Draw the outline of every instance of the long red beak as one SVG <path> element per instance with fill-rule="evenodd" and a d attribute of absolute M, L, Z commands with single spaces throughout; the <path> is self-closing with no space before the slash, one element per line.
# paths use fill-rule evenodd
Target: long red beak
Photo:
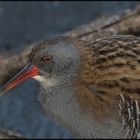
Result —
<path fill-rule="evenodd" d="M 14 88 L 18 85 L 25 81 L 26 80 L 33 77 L 37 76 L 38 74 L 39 69 L 36 67 L 30 64 L 27 64 L 21 71 L 10 80 L 0 89 L 0 95 L 4 95 L 6 93 L 10 90 Z"/>

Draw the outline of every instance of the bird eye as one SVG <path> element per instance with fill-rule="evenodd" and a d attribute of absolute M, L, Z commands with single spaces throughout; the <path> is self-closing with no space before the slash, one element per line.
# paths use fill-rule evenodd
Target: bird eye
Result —
<path fill-rule="evenodd" d="M 50 61 L 52 58 L 52 56 L 50 55 L 46 55 L 48 56 L 43 56 L 41 59 L 41 61 L 46 62 Z"/>

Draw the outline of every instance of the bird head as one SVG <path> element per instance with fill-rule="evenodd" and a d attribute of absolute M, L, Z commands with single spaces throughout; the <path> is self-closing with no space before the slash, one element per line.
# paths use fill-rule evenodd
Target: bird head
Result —
<path fill-rule="evenodd" d="M 75 77 L 77 69 L 78 69 L 79 65 L 79 59 L 80 59 L 78 51 L 76 47 L 75 46 L 73 39 L 72 39 L 68 37 L 61 37 L 59 38 L 58 38 L 42 41 L 36 44 L 28 57 L 28 62 L 26 66 L 18 73 L 11 79 L 0 89 L 0 93 L 1 95 L 6 93 L 10 90 L 14 88 L 18 85 L 31 78 L 33 78 L 41 82 L 44 82 L 48 87 L 50 86 L 54 86 L 62 84 L 69 82 Z"/>

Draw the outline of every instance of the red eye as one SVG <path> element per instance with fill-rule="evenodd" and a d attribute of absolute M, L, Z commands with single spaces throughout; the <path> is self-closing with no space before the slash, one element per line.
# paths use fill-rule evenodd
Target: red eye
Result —
<path fill-rule="evenodd" d="M 50 55 L 46 55 L 48 56 L 43 56 L 41 59 L 41 61 L 46 62 L 50 61 L 52 58 L 52 56 Z"/>

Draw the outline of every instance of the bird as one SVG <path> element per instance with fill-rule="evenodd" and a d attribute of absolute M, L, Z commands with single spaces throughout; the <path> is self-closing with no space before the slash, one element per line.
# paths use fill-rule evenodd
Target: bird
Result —
<path fill-rule="evenodd" d="M 94 40 L 88 41 L 69 36 L 58 36 L 53 38 L 42 40 L 34 44 L 32 51 L 28 56 L 28 61 L 25 67 L 6 83 L 0 90 L 0 95 L 4 95 L 26 80 L 32 78 L 36 80 L 40 83 L 40 93 L 38 98 L 45 112 L 46 116 L 51 118 L 70 130 L 75 138 L 132 138 L 136 139 L 140 138 L 140 38 L 132 35 L 113 35 L 106 37 L 98 38 Z"/>

